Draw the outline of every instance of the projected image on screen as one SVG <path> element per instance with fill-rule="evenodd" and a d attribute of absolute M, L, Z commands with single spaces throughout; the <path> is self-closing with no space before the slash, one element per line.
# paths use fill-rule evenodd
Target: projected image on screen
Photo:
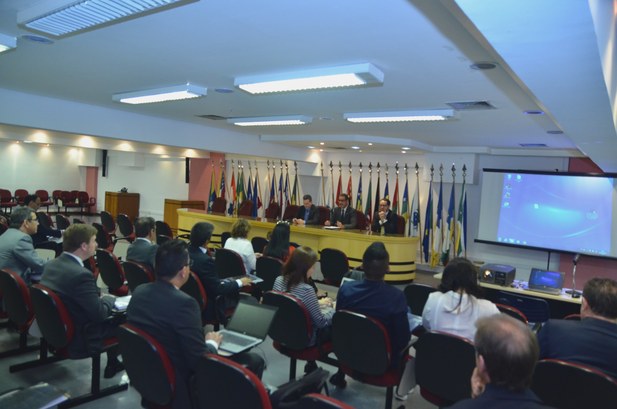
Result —
<path fill-rule="evenodd" d="M 554 248 L 590 254 L 607 255 L 611 250 L 611 235 L 613 186 L 610 179 L 583 177 L 555 177 L 548 179 L 543 175 L 519 173 L 503 173 L 503 179 L 497 237 L 498 242 L 510 244 L 546 248 Z"/>

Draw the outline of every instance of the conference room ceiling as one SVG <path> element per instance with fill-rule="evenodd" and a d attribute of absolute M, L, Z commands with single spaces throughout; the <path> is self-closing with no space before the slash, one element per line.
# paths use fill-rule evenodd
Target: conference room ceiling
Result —
<path fill-rule="evenodd" d="M 18 13 L 51 0 L 0 0 L 0 33 L 17 37 L 17 49 L 0 54 L 0 88 L 111 109 L 170 119 L 252 135 L 264 141 L 301 148 L 311 146 L 329 151 L 362 149 L 372 142 L 372 152 L 397 153 L 405 146 L 412 152 L 461 152 L 499 154 L 589 156 L 606 171 L 617 171 L 617 138 L 599 45 L 588 1 L 530 0 L 479 1 L 475 0 L 262 0 L 200 0 L 58 38 L 48 45 L 26 39 L 24 35 L 38 34 L 18 24 Z M 382 86 L 258 95 L 251 95 L 233 86 L 236 77 L 355 64 L 371 63 L 385 74 Z M 438 122 L 360 124 L 345 121 L 344 113 L 448 109 L 458 102 L 473 102 L 468 109 L 457 109 L 455 119 Z M 112 94 L 181 84 L 188 82 L 208 87 L 207 96 L 192 100 L 139 105 L 130 105 L 112 101 Z M 303 115 L 314 118 L 311 123 L 300 126 L 237 127 L 220 118 L 284 116 Z M 471 65 L 482 61 L 497 64 L 493 70 L 476 70 Z"/>

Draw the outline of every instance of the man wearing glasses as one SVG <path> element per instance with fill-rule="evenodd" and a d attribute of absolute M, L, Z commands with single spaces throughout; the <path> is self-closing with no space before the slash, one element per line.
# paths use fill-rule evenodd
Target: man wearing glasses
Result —
<path fill-rule="evenodd" d="M 355 229 L 357 224 L 357 216 L 355 210 L 349 206 L 349 198 L 347 194 L 340 194 L 338 198 L 338 207 L 333 210 L 330 220 L 326 220 L 325 225 L 328 226 L 336 226 L 342 229 Z"/>
<path fill-rule="evenodd" d="M 31 236 L 37 232 L 38 226 L 38 221 L 35 213 L 29 207 L 24 207 L 19 209 L 14 210 L 11 215 L 9 228 L 5 233 L 0 236 L 0 269 L 7 269 L 19 274 L 27 284 L 40 281 L 40 279 L 45 261 L 36 254 Z"/>
<path fill-rule="evenodd" d="M 390 200 L 386 198 L 382 198 L 379 203 L 379 209 L 373 217 L 372 231 L 385 234 L 396 234 L 397 215 L 390 211 Z"/>

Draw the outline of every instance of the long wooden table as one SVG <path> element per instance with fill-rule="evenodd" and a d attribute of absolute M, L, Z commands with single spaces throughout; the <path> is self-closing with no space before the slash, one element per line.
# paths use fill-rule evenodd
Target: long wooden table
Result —
<path fill-rule="evenodd" d="M 390 255 L 390 273 L 385 275 L 385 280 L 390 283 L 408 283 L 414 280 L 416 268 L 415 260 L 418 243 L 418 237 L 387 236 L 375 235 L 365 231 L 355 230 L 327 230 L 320 226 L 292 226 L 290 240 L 301 245 L 309 246 L 319 252 L 325 248 L 333 248 L 343 251 L 347 256 L 352 267 L 359 266 L 365 249 L 373 242 L 380 241 L 384 243 Z M 190 209 L 178 209 L 178 230 L 179 234 L 188 233 L 196 222 L 207 221 L 215 226 L 212 241 L 213 245 L 220 244 L 220 233 L 231 231 L 231 226 L 238 218 L 217 214 L 210 214 L 205 211 Z M 256 236 L 265 237 L 274 227 L 274 221 L 250 218 L 245 218 L 251 226 L 248 239 Z"/>

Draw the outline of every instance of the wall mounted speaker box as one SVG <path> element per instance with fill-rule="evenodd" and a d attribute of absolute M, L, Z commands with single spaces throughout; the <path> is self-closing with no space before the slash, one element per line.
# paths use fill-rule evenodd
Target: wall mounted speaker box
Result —
<path fill-rule="evenodd" d="M 499 264 L 484 264 L 480 269 L 480 273 L 479 280 L 482 282 L 505 286 L 509 286 L 513 281 L 515 277 L 516 272 L 516 268 L 512 266 Z"/>

